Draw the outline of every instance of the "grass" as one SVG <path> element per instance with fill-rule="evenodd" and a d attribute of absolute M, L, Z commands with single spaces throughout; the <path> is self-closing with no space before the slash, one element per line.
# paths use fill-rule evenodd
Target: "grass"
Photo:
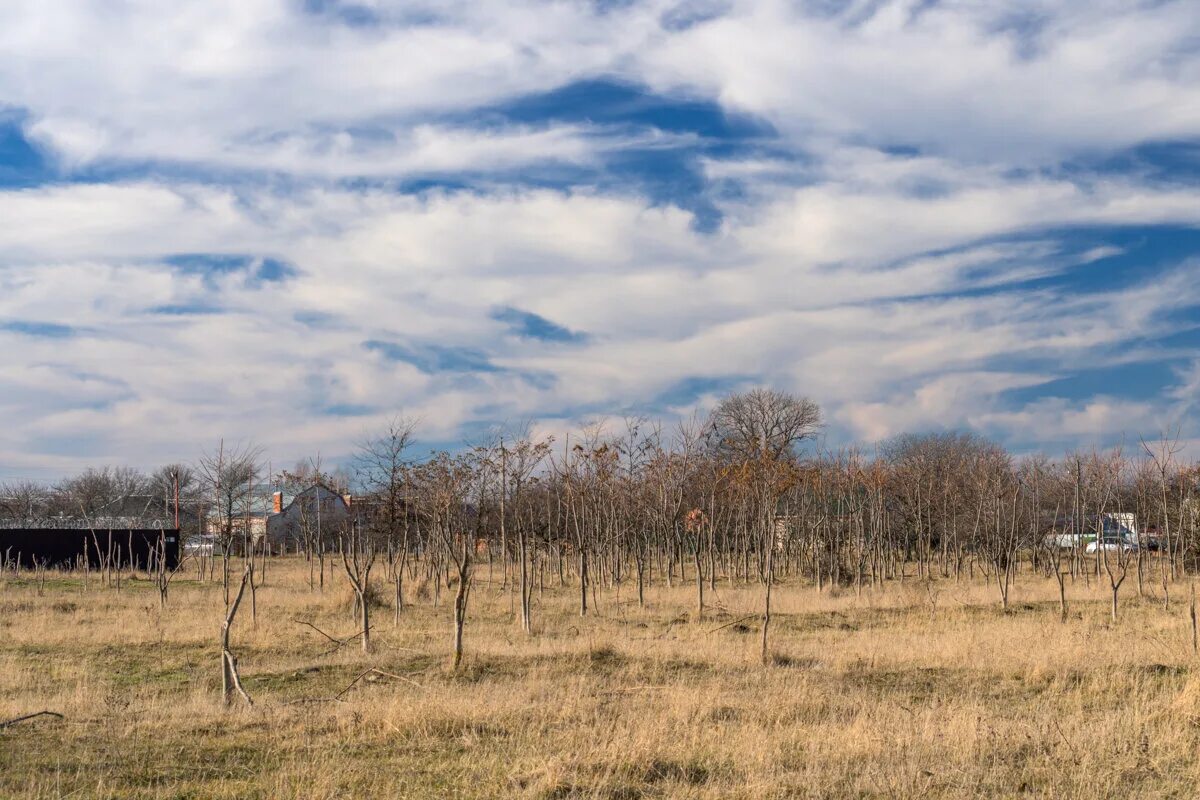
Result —
<path fill-rule="evenodd" d="M 240 798 L 524 798 L 1045 797 L 1193 797 L 1200 774 L 1200 663 L 1192 653 L 1187 611 L 1124 591 L 1120 620 L 1110 622 L 1106 586 L 1071 585 L 1071 617 L 1060 624 L 1055 583 L 1023 575 L 1004 614 L 987 584 L 893 585 L 861 593 L 783 582 L 775 591 L 771 666 L 759 664 L 759 588 L 721 585 L 703 619 L 697 619 L 691 587 L 652 587 L 641 609 L 630 586 L 602 593 L 598 613 L 579 619 L 570 585 L 535 597 L 535 635 L 520 632 L 509 595 L 482 570 L 472 596 L 463 669 L 447 671 L 451 626 L 450 592 L 438 606 L 416 599 L 393 626 L 391 608 L 377 610 L 370 655 L 351 644 L 329 654 L 330 644 L 298 618 L 338 637 L 355 632 L 340 575 L 321 592 L 310 591 L 302 561 L 272 563 L 253 625 L 246 605 L 235 626 L 234 645 L 254 708 L 226 711 L 220 704 L 217 640 L 224 609 L 220 585 L 179 581 L 164 613 L 144 581 L 125 580 L 119 593 L 63 574 L 47 581 L 42 594 L 34 582 L 7 577 L 0 586 L 0 718 L 49 709 L 65 715 L 0 728 L 0 797 Z"/>

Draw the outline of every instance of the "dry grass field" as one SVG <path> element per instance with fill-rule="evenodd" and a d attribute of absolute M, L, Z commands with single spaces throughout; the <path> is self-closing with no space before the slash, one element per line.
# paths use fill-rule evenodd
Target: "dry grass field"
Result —
<path fill-rule="evenodd" d="M 329 653 L 330 643 L 300 619 L 341 637 L 354 633 L 344 579 L 311 593 L 302 561 L 273 561 L 257 598 L 257 624 L 244 605 L 232 636 L 253 709 L 221 707 L 218 638 L 224 607 L 219 586 L 176 579 L 164 614 L 148 581 L 125 580 L 120 592 L 53 574 L 41 589 L 30 579 L 8 577 L 0 588 L 0 718 L 48 709 L 62 714 L 0 729 L 0 796 L 39 798 L 516 798 L 1049 797 L 1194 797 L 1200 780 L 1200 679 L 1184 603 L 1169 610 L 1127 585 L 1120 622 L 1110 623 L 1105 586 L 1070 585 L 1071 618 L 1060 624 L 1054 582 L 1022 576 L 1006 614 L 988 585 L 904 583 L 857 595 L 785 582 L 776 587 L 772 666 L 760 666 L 756 618 L 759 588 L 718 587 L 705 619 L 695 619 L 692 588 L 654 588 L 641 609 L 630 586 L 602 593 L 598 613 L 580 619 L 570 586 L 535 596 L 535 635 L 522 635 L 508 595 L 481 570 L 471 598 L 464 667 L 455 674 L 446 668 L 451 636 L 450 598 L 415 597 L 396 627 L 389 607 L 376 610 L 372 654 L 352 644 Z"/>

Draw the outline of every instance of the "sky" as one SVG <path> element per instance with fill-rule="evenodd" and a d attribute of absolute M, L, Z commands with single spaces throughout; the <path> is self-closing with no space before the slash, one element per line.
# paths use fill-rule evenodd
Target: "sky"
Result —
<path fill-rule="evenodd" d="M 902 432 L 971 429 L 1019 452 L 1109 445 L 1176 429 L 1183 440 L 1200 440 L 1200 14 L 1195 0 L 900 0 L 615 0 L 390 2 L 386 0 L 5 0 L 0 22 L 0 479 L 57 477 L 99 463 L 150 467 L 252 439 L 282 465 L 316 453 L 335 461 L 396 413 L 417 419 L 422 442 L 453 447 L 495 426 L 533 420 L 547 433 L 635 413 L 671 420 L 741 389 L 765 385 L 810 396 L 824 408 L 827 445 L 870 444 Z"/>

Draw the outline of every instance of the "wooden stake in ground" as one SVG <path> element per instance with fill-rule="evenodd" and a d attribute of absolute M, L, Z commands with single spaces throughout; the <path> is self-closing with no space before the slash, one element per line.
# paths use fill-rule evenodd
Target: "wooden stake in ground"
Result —
<path fill-rule="evenodd" d="M 232 690 L 236 689 L 248 706 L 253 706 L 253 701 L 243 687 L 238 673 L 236 656 L 231 652 L 229 642 L 230 630 L 250 579 L 251 572 L 249 564 L 243 575 L 239 589 L 233 602 L 229 605 L 222 629 L 221 641 L 222 683 L 222 697 L 224 705 L 229 706 L 233 703 Z"/>

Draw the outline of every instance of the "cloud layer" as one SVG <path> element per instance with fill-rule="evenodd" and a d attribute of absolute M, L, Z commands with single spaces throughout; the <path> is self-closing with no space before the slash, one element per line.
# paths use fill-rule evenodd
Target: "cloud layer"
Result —
<path fill-rule="evenodd" d="M 334 0 L 92 4 L 19 0 L 0 11 L 0 413 L 0 477 L 53 475 L 92 462 L 152 463 L 191 455 L 221 438 L 262 441 L 281 463 L 315 451 L 344 456 L 363 431 L 399 410 L 421 418 L 426 439 L 453 443 L 489 424 L 535 417 L 561 427 L 606 413 L 684 414 L 731 389 L 766 382 L 812 395 L 827 408 L 830 442 L 871 441 L 902 431 L 966 425 L 1020 448 L 1059 448 L 1147 433 L 1177 424 L 1196 437 L 1195 385 L 1200 366 L 1200 14 L 1188 3 L 761 2 L 349 3 Z"/>

